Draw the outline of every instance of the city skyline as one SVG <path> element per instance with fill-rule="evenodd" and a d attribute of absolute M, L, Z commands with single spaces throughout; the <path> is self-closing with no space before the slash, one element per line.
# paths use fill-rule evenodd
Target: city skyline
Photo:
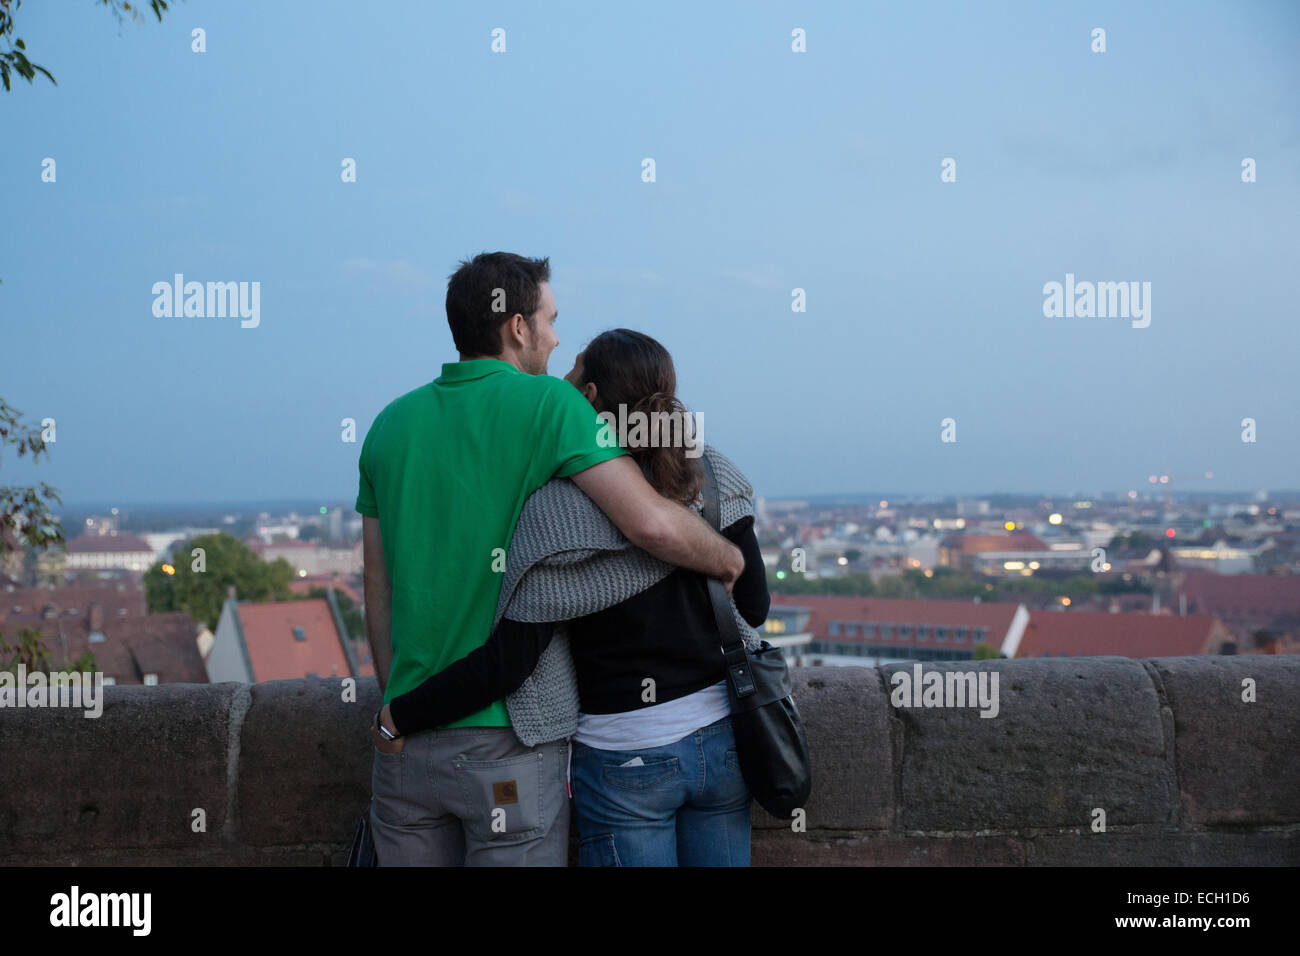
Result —
<path fill-rule="evenodd" d="M 960 492 L 943 495 L 910 495 L 886 492 L 766 493 L 756 489 L 755 496 L 776 502 L 806 501 L 810 504 L 868 505 L 878 497 L 894 505 L 923 506 L 970 500 L 992 500 L 1006 498 L 1029 500 L 1097 500 L 1124 504 L 1120 499 L 1127 492 L 1114 490 L 1090 491 L 1067 490 L 1058 492 Z M 70 500 L 65 497 L 62 513 L 89 514 L 106 512 L 115 507 L 135 510 L 140 513 L 176 509 L 263 509 L 275 513 L 287 509 L 302 510 L 309 514 L 317 508 L 342 506 L 351 510 L 354 495 L 340 494 L 313 498 L 300 496 L 272 499 L 143 501 L 94 499 Z M 1218 501 L 1256 505 L 1262 501 L 1300 503 L 1300 489 L 1275 489 L 1239 490 L 1179 492 L 1171 497 L 1175 503 L 1182 501 L 1189 505 Z M 1139 489 L 1138 503 L 1154 504 L 1163 502 L 1164 494 Z M 1258 498 L 1266 492 L 1266 499 Z"/>

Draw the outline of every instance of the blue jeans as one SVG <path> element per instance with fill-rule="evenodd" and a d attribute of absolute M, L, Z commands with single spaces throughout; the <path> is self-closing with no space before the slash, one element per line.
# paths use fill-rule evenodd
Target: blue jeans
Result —
<path fill-rule="evenodd" d="M 669 745 L 637 751 L 600 750 L 574 742 L 572 759 L 573 798 L 579 835 L 579 866 L 749 866 L 750 857 L 750 796 L 739 768 L 731 720 L 728 716 Z M 641 766 L 622 766 L 638 757 Z"/>

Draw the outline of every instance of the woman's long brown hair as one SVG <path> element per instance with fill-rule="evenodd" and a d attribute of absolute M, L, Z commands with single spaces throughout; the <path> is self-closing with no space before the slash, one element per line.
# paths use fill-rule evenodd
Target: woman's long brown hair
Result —
<path fill-rule="evenodd" d="M 696 499 L 703 482 L 703 472 L 696 459 L 687 458 L 685 441 L 664 447 L 668 437 L 661 435 L 657 448 L 654 439 L 654 413 L 675 413 L 680 417 L 683 440 L 695 420 L 677 398 L 675 369 L 669 352 L 653 337 L 628 329 L 618 328 L 603 332 L 588 343 L 583 352 L 583 382 L 596 384 L 597 412 L 612 412 L 617 426 L 619 405 L 626 406 L 628 416 L 635 411 L 645 412 L 651 424 L 648 445 L 644 447 L 628 447 L 628 451 L 645 469 L 649 483 L 663 496 L 687 505 Z"/>

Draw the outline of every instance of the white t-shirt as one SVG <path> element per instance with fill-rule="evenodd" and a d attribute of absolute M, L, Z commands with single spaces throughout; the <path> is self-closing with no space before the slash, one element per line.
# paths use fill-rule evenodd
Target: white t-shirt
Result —
<path fill-rule="evenodd" d="M 688 735 L 729 715 L 731 710 L 727 684 L 724 680 L 712 686 L 677 699 L 629 712 L 593 715 L 579 712 L 578 724 L 573 740 L 596 749 L 622 751 L 649 749 L 676 742 Z"/>

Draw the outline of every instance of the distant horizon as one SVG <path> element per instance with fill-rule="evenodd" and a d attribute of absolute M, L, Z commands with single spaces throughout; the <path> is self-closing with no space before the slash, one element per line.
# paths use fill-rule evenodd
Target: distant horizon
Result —
<path fill-rule="evenodd" d="M 69 502 L 62 508 L 62 512 L 83 512 L 108 513 L 113 507 L 139 512 L 178 510 L 251 510 L 294 510 L 309 513 L 323 507 L 343 506 L 354 511 L 353 498 L 291 498 L 206 501 L 145 502 L 113 501 Z M 776 494 L 754 493 L 766 501 L 803 501 L 822 504 L 838 503 L 867 504 L 873 499 L 912 505 L 961 500 L 1024 499 L 1095 499 L 1126 495 L 1129 488 L 1122 491 L 1079 492 L 1000 492 L 954 493 L 943 495 L 906 495 L 898 493 L 853 492 L 804 494 Z M 1260 490 L 1250 491 L 1179 491 L 1171 493 L 1171 497 L 1191 502 L 1201 501 L 1235 500 L 1248 503 Z M 1300 504 L 1300 489 L 1267 490 L 1269 499 L 1296 498 Z M 1154 502 L 1155 492 L 1144 493 L 1139 490 L 1139 501 Z"/>

